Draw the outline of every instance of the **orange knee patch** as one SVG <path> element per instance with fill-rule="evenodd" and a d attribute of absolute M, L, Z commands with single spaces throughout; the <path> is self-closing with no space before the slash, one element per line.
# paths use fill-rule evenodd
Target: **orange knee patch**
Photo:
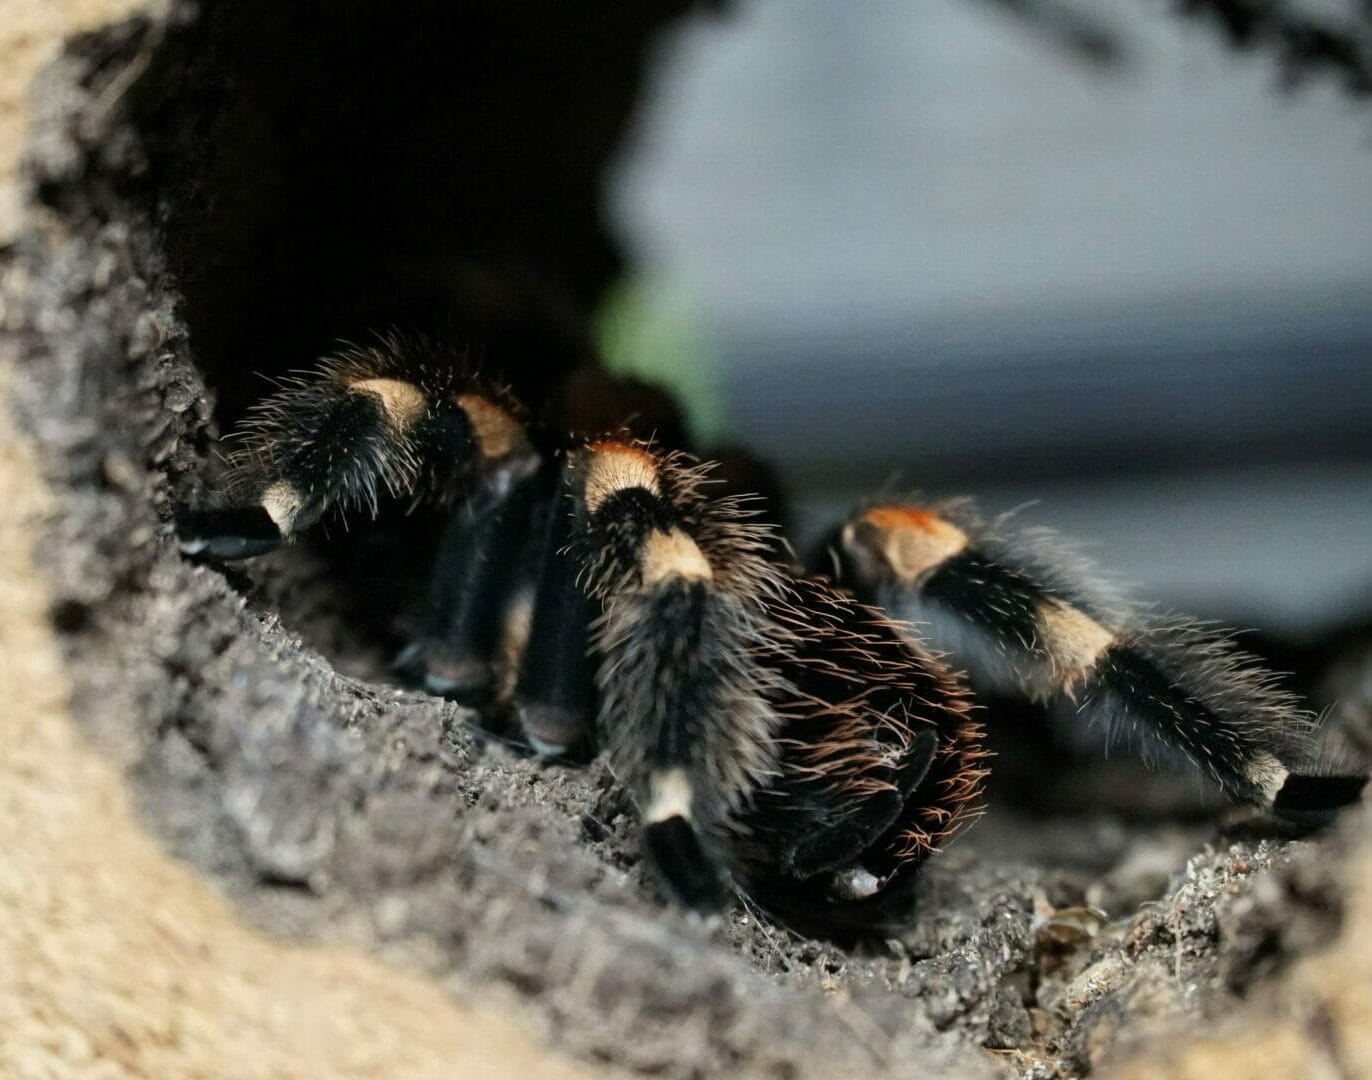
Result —
<path fill-rule="evenodd" d="M 615 442 L 597 442 L 589 447 L 590 453 L 585 468 L 584 496 L 587 507 L 593 513 L 612 495 L 620 491 L 636 488 L 642 488 L 654 494 L 662 494 L 657 462 L 650 453 L 630 444 Z"/>
<path fill-rule="evenodd" d="M 964 550 L 970 539 L 962 529 L 931 511 L 906 507 L 877 507 L 868 511 L 855 523 L 844 530 L 844 544 L 865 546 L 872 553 L 880 556 L 894 573 L 903 581 L 911 582 Z"/>
<path fill-rule="evenodd" d="M 475 394 L 465 394 L 457 397 L 456 402 L 467 417 L 472 429 L 473 438 L 482 456 L 488 459 L 498 459 L 508 456 L 524 444 L 526 436 L 524 427 L 507 409 L 485 397 Z"/>

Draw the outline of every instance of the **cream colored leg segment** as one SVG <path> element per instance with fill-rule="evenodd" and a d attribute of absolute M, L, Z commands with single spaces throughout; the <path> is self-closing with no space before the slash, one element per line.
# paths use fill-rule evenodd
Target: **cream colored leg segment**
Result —
<path fill-rule="evenodd" d="M 1037 680 L 1032 690 L 1036 696 L 1045 697 L 1062 690 L 1069 691 L 1094 669 L 1100 657 L 1117 639 L 1115 632 L 1100 624 L 1081 611 L 1055 598 L 1046 602 L 1038 609 L 1037 618 L 1042 647 L 1049 655 L 1053 671 L 1045 675 L 1040 686 Z"/>
<path fill-rule="evenodd" d="M 399 380 L 380 378 L 360 380 L 349 385 L 352 391 L 372 394 L 379 399 L 393 429 L 402 433 L 407 430 L 423 416 L 429 405 L 423 393 L 412 384 Z"/>
<path fill-rule="evenodd" d="M 261 505 L 276 525 L 283 536 L 288 535 L 304 503 L 304 497 L 296 487 L 287 481 L 279 481 L 270 485 L 264 492 L 261 499 Z"/>
<path fill-rule="evenodd" d="M 679 528 L 666 532 L 654 530 L 648 534 L 644 546 L 641 564 L 641 575 L 645 585 L 652 585 L 671 578 L 690 580 L 710 580 L 713 576 L 713 571 L 708 561 L 695 541 Z"/>
<path fill-rule="evenodd" d="M 674 817 L 691 818 L 692 788 L 684 769 L 674 768 L 655 773 L 650 780 L 650 795 L 643 819 L 645 824 L 650 824 Z"/>

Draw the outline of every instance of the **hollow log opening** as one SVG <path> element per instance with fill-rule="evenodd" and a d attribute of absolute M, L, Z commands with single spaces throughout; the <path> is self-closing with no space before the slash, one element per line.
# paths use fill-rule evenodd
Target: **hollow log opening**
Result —
<path fill-rule="evenodd" d="M 392 511 L 369 528 L 325 530 L 319 541 L 244 570 L 219 571 L 182 560 L 169 533 L 172 507 L 202 497 L 215 476 L 213 445 L 271 385 L 343 341 L 397 325 L 465 340 L 535 409 L 591 354 L 586 321 L 622 262 L 602 216 L 601 180 L 629 122 L 653 36 L 691 4 L 278 2 L 207 0 L 161 8 L 73 39 L 35 88 L 27 225 L 5 252 L 3 331 L 17 361 L 10 396 L 54 498 L 54 517 L 37 557 L 53 591 L 52 627 L 65 647 L 76 715 L 94 743 L 126 769 L 143 819 L 168 848 L 213 881 L 250 920 L 285 938 L 356 943 L 470 993 L 497 986 L 570 1055 L 659 1075 L 910 1075 L 1080 1075 L 1137 1051 L 1152 1033 L 1231 1014 L 1246 995 L 1340 932 L 1346 885 L 1337 868 L 1356 832 L 1298 845 L 1268 834 L 1218 831 L 1182 785 L 1129 771 L 1131 798 L 995 813 L 929 867 L 908 932 L 854 951 L 798 939 L 738 909 L 717 928 L 694 925 L 664 904 L 640 872 L 633 812 L 604 767 L 548 769 L 478 742 L 460 708 L 388 685 L 386 667 L 423 577 L 431 520 Z M 1002 771 L 1011 787 L 1055 790 L 1053 752 Z M 1002 736 L 1007 760 L 1025 729 Z"/>

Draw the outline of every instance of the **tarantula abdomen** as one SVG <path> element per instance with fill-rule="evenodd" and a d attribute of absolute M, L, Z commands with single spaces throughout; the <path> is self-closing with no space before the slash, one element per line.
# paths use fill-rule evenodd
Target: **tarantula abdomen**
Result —
<path fill-rule="evenodd" d="M 980 812 L 978 801 L 986 764 L 975 707 L 961 679 L 917 642 L 910 640 L 880 612 L 843 594 L 822 578 L 794 579 L 790 602 L 778 606 L 777 619 L 791 637 L 779 661 L 781 692 L 774 703 L 782 724 L 776 734 L 779 757 L 776 777 L 760 788 L 742 819 L 737 872 L 742 890 L 792 924 L 834 930 L 872 930 L 908 919 L 908 896 L 917 868 Z"/>

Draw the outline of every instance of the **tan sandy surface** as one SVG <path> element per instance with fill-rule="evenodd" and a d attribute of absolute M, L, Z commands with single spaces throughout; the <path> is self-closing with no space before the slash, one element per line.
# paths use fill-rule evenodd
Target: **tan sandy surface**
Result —
<path fill-rule="evenodd" d="M 1140 1058 L 1102 1073 L 1109 1080 L 1362 1080 L 1372 1077 L 1372 852 L 1365 842 L 1349 875 L 1351 898 L 1343 934 L 1332 947 L 1302 960 L 1273 987 L 1259 994 L 1257 1001 L 1209 1037 L 1187 1040 L 1171 1040 L 1164 1033 Z"/>
<path fill-rule="evenodd" d="M 128 15 L 147 6 L 146 0 L 0 0 L 0 245 L 18 230 L 22 211 L 21 189 L 15 173 L 23 148 L 26 125 L 25 120 L 28 87 L 37 71 L 54 56 L 64 37 Z"/>

